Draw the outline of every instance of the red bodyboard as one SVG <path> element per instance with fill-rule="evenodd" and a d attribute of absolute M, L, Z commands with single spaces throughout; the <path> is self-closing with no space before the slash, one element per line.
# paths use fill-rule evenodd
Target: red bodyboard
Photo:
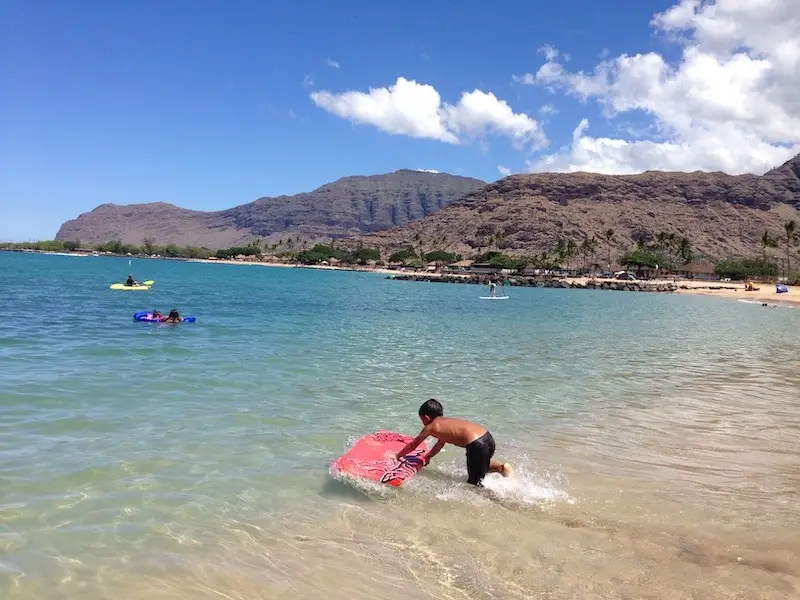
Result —
<path fill-rule="evenodd" d="M 415 438 L 391 431 L 379 431 L 361 437 L 346 454 L 331 463 L 331 472 L 362 478 L 397 487 L 415 475 L 424 465 L 423 457 L 429 449 L 424 441 L 411 453 L 398 461 L 394 456 Z"/>

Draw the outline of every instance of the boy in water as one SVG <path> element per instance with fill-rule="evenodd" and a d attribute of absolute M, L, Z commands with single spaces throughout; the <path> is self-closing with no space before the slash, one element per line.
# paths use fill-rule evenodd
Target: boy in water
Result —
<path fill-rule="evenodd" d="M 174 307 L 166 318 L 162 319 L 162 323 L 166 323 L 175 324 L 179 323 L 183 321 L 182 317 L 180 317 L 179 312 Z"/>
<path fill-rule="evenodd" d="M 513 477 L 513 470 L 508 463 L 500 463 L 491 459 L 495 451 L 495 443 L 491 434 L 483 427 L 470 421 L 443 416 L 443 407 L 437 400 L 431 399 L 422 404 L 419 410 L 419 416 L 424 426 L 420 434 L 396 455 L 400 459 L 414 450 L 428 437 L 435 437 L 438 441 L 424 459 L 426 464 L 449 443 L 466 449 L 466 458 L 468 474 L 468 483 L 482 487 L 482 481 L 487 473 L 499 473 L 505 477 Z"/>

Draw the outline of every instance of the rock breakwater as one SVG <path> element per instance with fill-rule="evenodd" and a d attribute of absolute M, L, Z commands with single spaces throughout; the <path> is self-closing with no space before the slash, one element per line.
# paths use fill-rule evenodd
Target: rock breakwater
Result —
<path fill-rule="evenodd" d="M 517 287 L 527 287 L 579 289 L 668 293 L 675 292 L 680 288 L 677 284 L 669 282 L 650 283 L 643 281 L 585 280 L 573 280 L 544 277 L 530 277 L 519 276 L 506 278 L 506 285 Z M 465 276 L 420 274 L 402 274 L 400 275 L 390 275 L 386 278 L 401 281 L 410 281 L 440 283 L 475 284 L 487 285 L 491 279 L 484 275 L 469 275 Z"/>

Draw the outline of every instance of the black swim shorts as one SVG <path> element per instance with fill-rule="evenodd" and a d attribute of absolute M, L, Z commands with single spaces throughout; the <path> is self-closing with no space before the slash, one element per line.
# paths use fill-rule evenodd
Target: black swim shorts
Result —
<path fill-rule="evenodd" d="M 491 434 L 487 431 L 486 433 L 466 446 L 466 457 L 468 476 L 468 483 L 480 486 L 483 479 L 489 471 L 490 461 L 495 451 L 495 442 Z"/>

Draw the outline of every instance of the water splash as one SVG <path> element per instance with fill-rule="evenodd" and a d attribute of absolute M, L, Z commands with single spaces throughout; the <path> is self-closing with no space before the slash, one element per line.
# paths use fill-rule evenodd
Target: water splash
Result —
<path fill-rule="evenodd" d="M 476 488 L 466 483 L 466 474 L 463 467 L 454 462 L 444 463 L 427 471 L 427 477 L 416 477 L 411 483 L 418 483 L 420 487 L 429 487 L 432 496 L 440 500 L 481 504 L 494 501 L 498 501 L 508 506 L 525 507 L 535 506 L 541 507 L 560 502 L 575 503 L 567 491 L 565 477 L 559 472 L 552 473 L 547 471 L 541 472 L 531 467 L 527 461 L 517 461 L 521 466 L 517 468 L 514 478 L 505 478 L 496 474 L 487 475 L 483 482 L 483 488 Z"/>

